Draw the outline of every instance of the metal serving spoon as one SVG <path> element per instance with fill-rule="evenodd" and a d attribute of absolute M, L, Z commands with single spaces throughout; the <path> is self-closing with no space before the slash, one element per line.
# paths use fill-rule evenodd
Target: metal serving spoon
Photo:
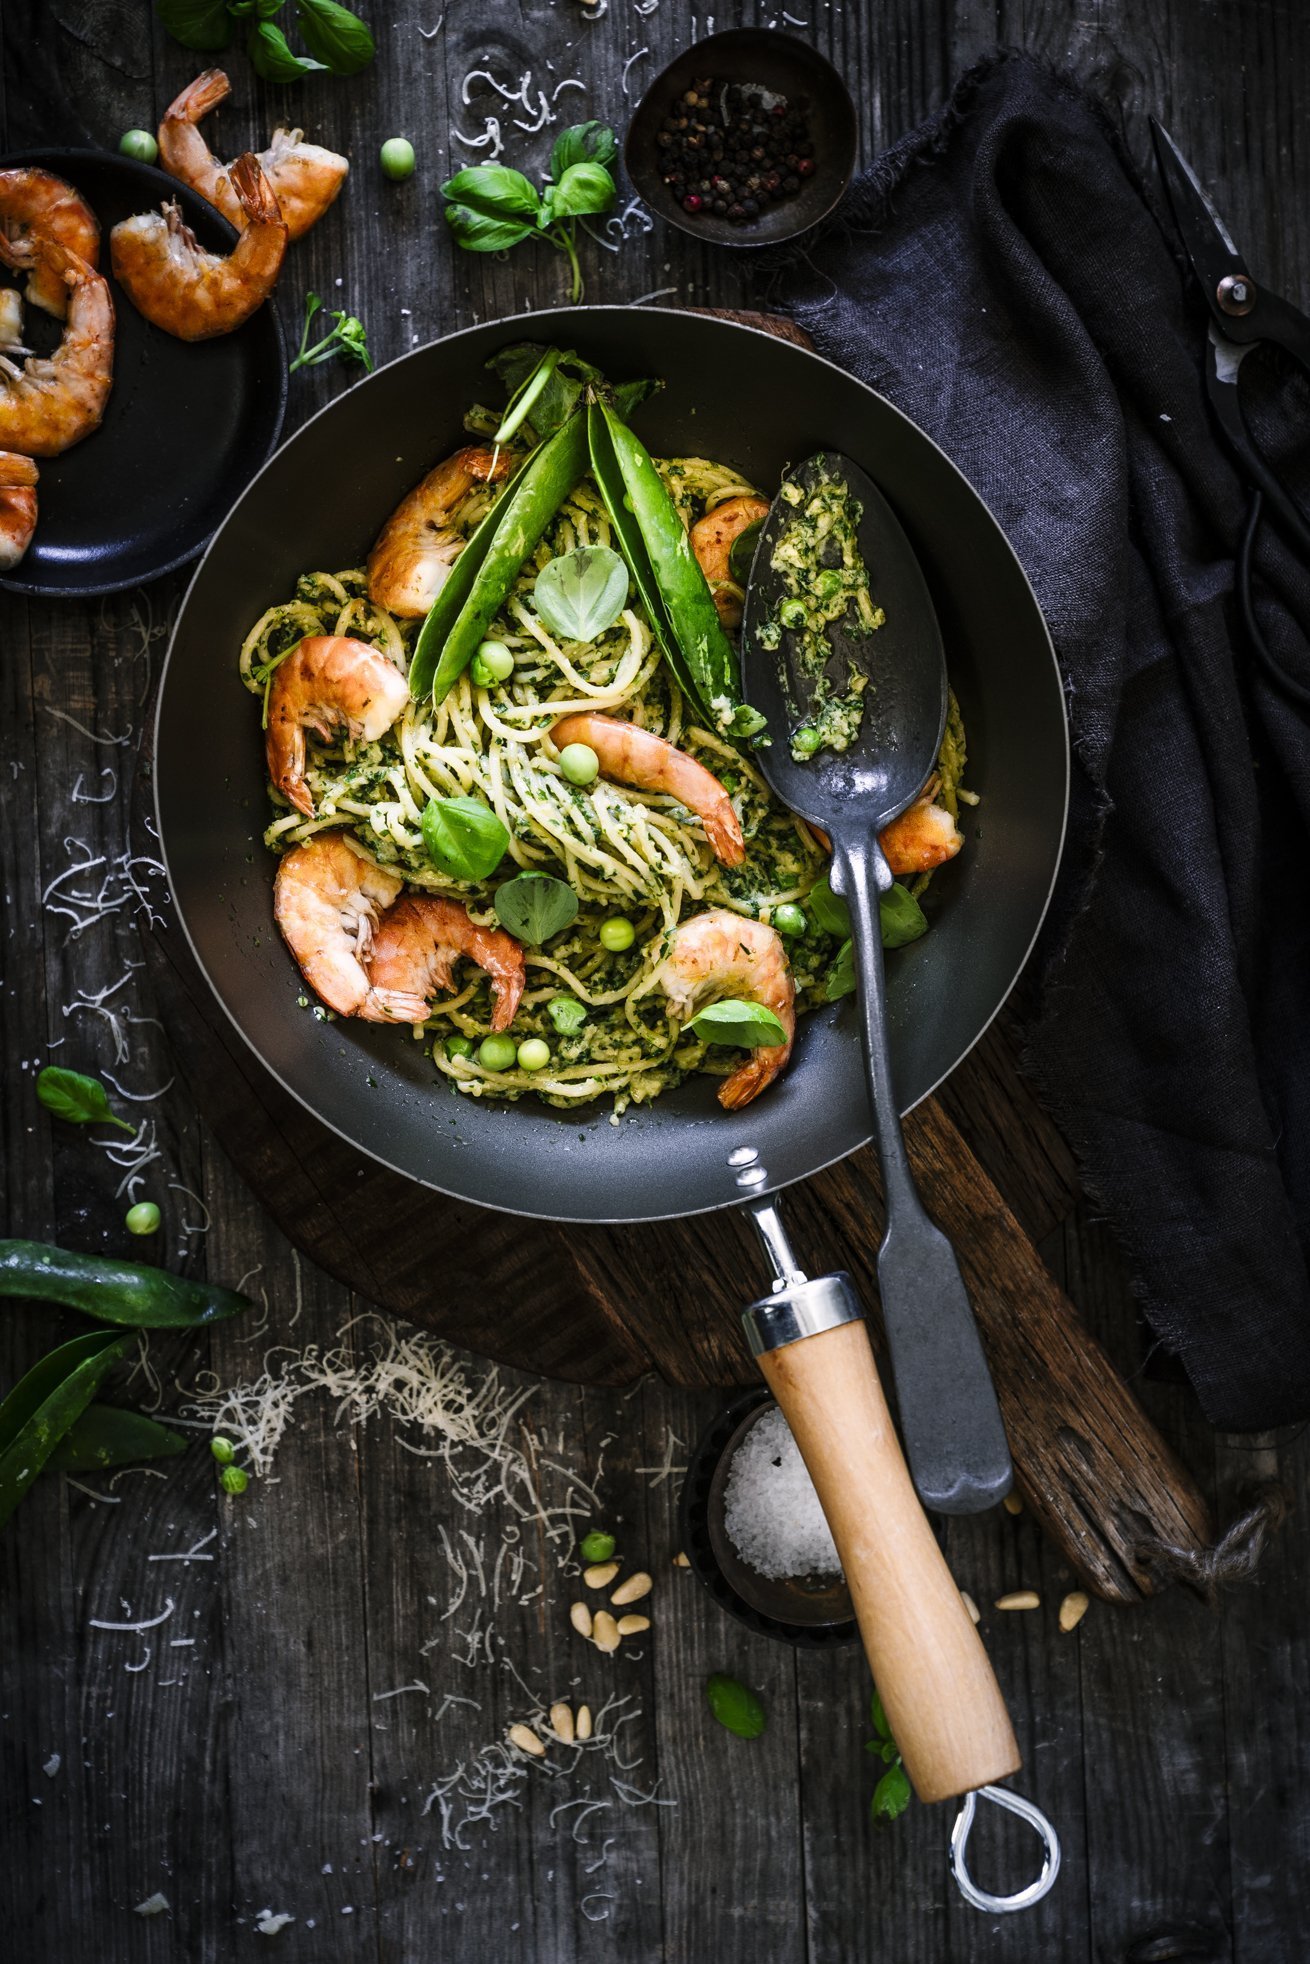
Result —
<path fill-rule="evenodd" d="M 742 639 L 743 687 L 748 701 L 766 717 L 770 740 L 752 754 L 779 799 L 832 839 L 831 885 L 849 908 L 867 1078 L 885 1194 L 887 1224 L 878 1257 L 879 1286 L 906 1453 L 916 1490 L 925 1506 L 950 1515 L 984 1511 L 1000 1500 L 1012 1485 L 1012 1466 L 996 1397 L 954 1251 L 921 1206 L 906 1153 L 891 1075 L 878 899 L 894 882 L 877 835 L 920 794 L 937 761 L 947 714 L 948 690 L 942 637 L 920 565 L 897 519 L 866 473 L 839 453 L 821 452 L 790 471 L 759 533 L 746 595 Z M 858 541 L 885 624 L 871 636 L 856 636 L 838 622 L 829 629 L 832 653 L 826 669 L 838 694 L 847 691 L 850 665 L 869 676 L 859 733 L 843 753 L 824 749 L 801 763 L 792 758 L 791 734 L 808 721 L 817 679 L 797 666 L 795 638 L 784 630 L 777 650 L 764 647 L 759 631 L 775 618 L 785 588 L 772 563 L 774 547 L 803 510 L 783 495 L 788 484 L 807 494 L 833 478 L 843 479 L 862 508 Z"/>

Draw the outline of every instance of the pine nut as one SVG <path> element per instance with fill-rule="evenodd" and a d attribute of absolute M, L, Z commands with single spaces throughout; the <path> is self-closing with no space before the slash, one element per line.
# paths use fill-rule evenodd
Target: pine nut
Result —
<path fill-rule="evenodd" d="M 653 1585 L 651 1576 L 647 1572 L 637 1571 L 626 1580 L 612 1593 L 611 1602 L 616 1607 L 626 1606 L 643 1598 L 650 1593 Z"/>
<path fill-rule="evenodd" d="M 995 1608 L 999 1610 L 1030 1610 L 1040 1607 L 1040 1597 L 1037 1592 L 1030 1590 L 1022 1590 L 1004 1595 L 996 1600 Z"/>
<path fill-rule="evenodd" d="M 566 1703 L 561 1701 L 553 1704 L 550 1709 L 550 1725 L 557 1738 L 564 1743 L 573 1743 L 575 1735 L 575 1722 L 571 1707 Z"/>
<path fill-rule="evenodd" d="M 640 1615 L 629 1614 L 618 1619 L 617 1626 L 620 1636 L 627 1636 L 644 1632 L 651 1627 L 650 1618 Z"/>
<path fill-rule="evenodd" d="M 1004 1496 L 1002 1504 L 1006 1511 L 1013 1516 L 1018 1516 L 1024 1512 L 1024 1503 L 1019 1495 L 1011 1491 Z"/>
<path fill-rule="evenodd" d="M 569 1613 L 572 1626 L 582 1636 L 590 1638 L 593 1631 L 593 1623 L 591 1610 L 585 1602 L 579 1600 L 572 1604 Z"/>
<path fill-rule="evenodd" d="M 972 1622 L 976 1625 L 980 1622 L 980 1611 L 975 1601 L 968 1592 L 961 1590 L 960 1595 Z"/>
<path fill-rule="evenodd" d="M 507 1735 L 510 1742 L 523 1752 L 535 1757 L 544 1756 L 547 1749 L 545 1745 L 532 1729 L 524 1724 L 518 1723 L 509 1727 Z"/>
<path fill-rule="evenodd" d="M 618 1574 L 620 1565 L 616 1560 L 590 1566 L 584 1571 L 583 1580 L 587 1587 L 594 1589 L 602 1589 Z"/>
<path fill-rule="evenodd" d="M 575 1722 L 575 1736 L 578 1741 L 585 1741 L 591 1739 L 593 1727 L 592 1715 L 589 1706 L 583 1705 L 578 1709 Z"/>
<path fill-rule="evenodd" d="M 680 1551 L 672 1557 L 673 1565 L 685 1569 L 690 1567 L 690 1562 L 686 1552 Z"/>
<path fill-rule="evenodd" d="M 618 1625 L 612 1615 L 602 1609 L 595 1616 L 593 1628 L 593 1640 L 597 1648 L 606 1654 L 611 1654 L 618 1649 L 620 1640 Z"/>
<path fill-rule="evenodd" d="M 1059 1627 L 1062 1632 L 1068 1633 L 1076 1627 L 1086 1613 L 1089 1607 L 1089 1596 L 1081 1591 L 1074 1591 L 1065 1596 L 1060 1605 L 1058 1616 Z"/>

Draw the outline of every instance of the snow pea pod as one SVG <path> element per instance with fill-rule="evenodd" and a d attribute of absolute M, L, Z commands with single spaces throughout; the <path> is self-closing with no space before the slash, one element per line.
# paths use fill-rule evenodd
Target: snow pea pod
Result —
<path fill-rule="evenodd" d="M 594 399 L 588 406 L 588 436 L 591 468 L 606 506 L 617 539 L 663 655 L 684 694 L 692 701 L 699 701 L 699 691 L 682 656 L 639 525 L 628 496 L 602 407 Z"/>
<path fill-rule="evenodd" d="M 0 1240 L 0 1296 L 54 1301 L 77 1309 L 99 1320 L 127 1327 L 167 1328 L 196 1327 L 223 1320 L 253 1306 L 249 1298 L 229 1289 L 173 1275 L 151 1266 L 105 1257 L 79 1254 L 46 1244 L 19 1240 Z"/>
<path fill-rule="evenodd" d="M 460 677 L 506 599 L 517 575 L 559 508 L 587 472 L 588 462 L 585 416 L 577 412 L 533 452 L 457 561 L 420 633 L 410 674 L 411 694 L 420 698 L 429 686 L 438 703 Z M 462 581 L 458 575 L 476 544 L 482 559 Z M 494 527 L 483 544 L 483 529 L 494 519 Z"/>
<path fill-rule="evenodd" d="M 0 1405 L 0 1528 L 4 1525 L 58 1444 L 91 1401 L 103 1377 L 129 1346 L 130 1339 L 95 1331 L 56 1348 L 41 1359 Z"/>
<path fill-rule="evenodd" d="M 63 1472 L 100 1471 L 182 1453 L 188 1444 L 184 1437 L 145 1415 L 125 1409 L 92 1402 L 73 1423 L 50 1455 L 49 1466 Z"/>

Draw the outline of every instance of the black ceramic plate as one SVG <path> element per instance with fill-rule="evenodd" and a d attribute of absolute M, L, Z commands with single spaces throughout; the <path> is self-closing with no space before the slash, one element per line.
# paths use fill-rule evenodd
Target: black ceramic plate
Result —
<path fill-rule="evenodd" d="M 690 1214 L 741 1201 L 732 1154 L 748 1144 L 758 1152 L 773 1187 L 805 1177 L 866 1141 L 870 1128 L 859 1037 L 849 1001 L 802 1018 L 791 1067 L 762 1099 L 730 1115 L 717 1106 L 714 1080 L 699 1078 L 611 1125 L 606 1102 L 564 1114 L 529 1098 L 516 1105 L 458 1095 L 408 1034 L 353 1020 L 322 1021 L 298 1005 L 305 988 L 272 920 L 273 862 L 260 842 L 268 813 L 257 705 L 237 680 L 238 651 L 252 623 L 308 569 L 358 566 L 393 507 L 431 465 L 459 445 L 467 405 L 488 398 L 487 359 L 510 339 L 567 344 L 617 379 L 659 374 L 667 384 L 633 419 L 656 453 L 717 456 L 771 489 L 787 464 L 835 443 L 866 466 L 887 494 L 924 562 L 969 734 L 969 781 L 982 800 L 966 822 L 968 849 L 933 882 L 930 934 L 888 960 L 888 1010 L 893 1066 L 902 1110 L 924 1097 L 976 1041 L 1010 990 L 1045 912 L 1064 833 L 1068 759 L 1062 688 L 1040 611 L 1014 554 L 984 504 L 938 448 L 886 401 L 825 361 L 769 335 L 717 319 L 651 308 L 595 307 L 524 316 L 471 329 L 409 354 L 351 389 L 294 435 L 240 499 L 210 546 L 186 596 L 161 682 L 155 772 L 158 823 L 172 891 L 194 950 L 227 1014 L 265 1066 L 320 1119 L 390 1167 L 442 1191 L 506 1211 L 573 1220 L 626 1221 Z"/>
<path fill-rule="evenodd" d="M 0 584 L 11 590 L 50 596 L 93 596 L 148 582 L 196 557 L 277 443 L 286 399 L 287 357 L 275 306 L 267 303 L 236 333 L 210 341 L 185 344 L 146 322 L 114 281 L 109 263 L 109 231 L 120 220 L 174 198 L 203 247 L 229 252 L 238 234 L 208 202 L 155 167 L 110 153 L 51 149 L 4 157 L 0 167 L 38 166 L 71 182 L 93 208 L 102 226 L 100 269 L 109 280 L 117 315 L 113 387 L 101 428 L 57 458 L 40 461 L 39 524 L 26 557 Z M 60 324 L 29 305 L 25 310 L 26 344 L 48 353 L 57 342 Z"/>

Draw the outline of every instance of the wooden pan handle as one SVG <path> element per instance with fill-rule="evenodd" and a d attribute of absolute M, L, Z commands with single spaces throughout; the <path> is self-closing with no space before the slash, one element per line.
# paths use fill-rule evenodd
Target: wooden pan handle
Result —
<path fill-rule="evenodd" d="M 909 1777 L 920 1800 L 936 1802 L 1011 1775 L 1021 1764 L 1018 1746 L 991 1665 L 914 1490 L 897 1440 L 864 1324 L 849 1322 L 764 1352 L 756 1360 L 791 1429 L 828 1520 L 846 1577 L 870 1668 Z"/>

